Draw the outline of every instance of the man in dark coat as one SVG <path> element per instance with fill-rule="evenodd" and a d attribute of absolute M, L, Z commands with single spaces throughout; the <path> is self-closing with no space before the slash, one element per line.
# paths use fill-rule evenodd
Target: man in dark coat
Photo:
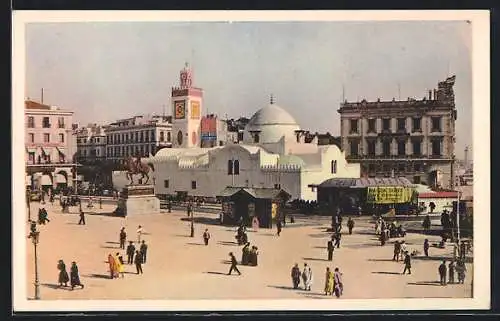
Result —
<path fill-rule="evenodd" d="M 142 257 L 141 262 L 141 263 L 145 264 L 146 263 L 147 255 L 148 245 L 144 242 L 146 241 L 142 240 L 142 243 L 140 247 L 140 253 Z"/>
<path fill-rule="evenodd" d="M 136 251 L 135 247 L 132 241 L 130 241 L 126 251 L 128 258 L 127 263 L 129 264 L 133 264 L 134 261 L 133 260 L 135 251 Z"/>
<path fill-rule="evenodd" d="M 335 248 L 333 244 L 333 240 L 329 240 L 327 243 L 328 259 L 328 261 L 332 261 L 333 257 L 334 248 Z"/>
<path fill-rule="evenodd" d="M 440 278 L 440 284 L 442 285 L 446 285 L 446 273 L 447 271 L 446 262 L 447 261 L 443 260 L 438 269 L 439 274 Z"/>
<path fill-rule="evenodd" d="M 397 239 L 394 244 L 394 253 L 393 258 L 392 260 L 397 262 L 399 261 L 399 257 L 401 250 L 401 245 L 399 241 Z"/>
<path fill-rule="evenodd" d="M 427 257 L 429 256 L 428 253 L 429 247 L 430 247 L 428 239 L 425 239 L 424 242 L 423 248 L 425 256 Z"/>
<path fill-rule="evenodd" d="M 280 235 L 282 228 L 282 223 L 280 219 L 279 218 L 276 224 L 277 228 L 277 236 L 281 236 Z"/>
<path fill-rule="evenodd" d="M 408 270 L 408 274 L 411 274 L 411 258 L 407 250 L 405 253 L 405 256 L 404 261 L 405 267 L 403 273 L 402 272 L 403 276 Z"/>
<path fill-rule="evenodd" d="M 85 215 L 83 211 L 80 211 L 79 217 L 80 215 L 80 221 L 79 219 L 78 225 L 82 225 L 80 224 L 86 225 L 85 220 Z"/>
<path fill-rule="evenodd" d="M 125 227 L 121 227 L 123 228 L 120 230 L 119 238 L 120 242 L 120 249 L 125 249 L 126 236 Z"/>
<path fill-rule="evenodd" d="M 341 238 L 341 233 L 339 229 L 336 234 L 335 232 L 335 242 L 334 246 L 337 246 L 335 247 L 340 248 Z"/>
<path fill-rule="evenodd" d="M 456 282 L 454 282 L 455 270 L 455 264 L 453 260 L 449 263 L 448 267 L 449 277 L 449 281 L 448 283 L 452 284 Z"/>
<path fill-rule="evenodd" d="M 226 274 L 229 275 L 231 274 L 233 270 L 237 272 L 238 272 L 239 275 L 241 275 L 241 272 L 238 270 L 237 265 L 237 261 L 233 253 L 231 252 L 230 251 L 229 255 L 231 259 L 231 266 L 229 272 Z"/>
<path fill-rule="evenodd" d="M 80 280 L 78 268 L 76 264 L 77 263 L 73 261 L 70 270 L 70 279 L 71 289 L 73 290 L 75 286 L 80 286 L 83 290 L 84 286 Z"/>
<path fill-rule="evenodd" d="M 203 234 L 204 243 L 207 247 L 210 237 L 210 232 L 209 234 L 208 230 L 207 228 Z"/>
<path fill-rule="evenodd" d="M 138 251 L 136 251 L 135 254 L 135 258 L 134 262 L 136 266 L 137 275 L 138 274 L 143 274 L 142 265 L 142 256 L 140 252 Z"/>
<path fill-rule="evenodd" d="M 352 234 L 352 230 L 353 230 L 355 224 L 353 219 L 350 216 L 347 223 L 348 230 L 350 235 Z"/>

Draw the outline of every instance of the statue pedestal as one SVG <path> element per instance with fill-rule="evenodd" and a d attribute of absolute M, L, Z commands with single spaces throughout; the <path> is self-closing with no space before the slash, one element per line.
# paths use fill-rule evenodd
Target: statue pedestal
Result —
<path fill-rule="evenodd" d="M 116 210 L 117 214 L 122 216 L 148 214 L 156 214 L 160 213 L 160 201 L 154 194 L 154 185 L 129 185 L 123 188 L 118 201 L 118 206 Z"/>

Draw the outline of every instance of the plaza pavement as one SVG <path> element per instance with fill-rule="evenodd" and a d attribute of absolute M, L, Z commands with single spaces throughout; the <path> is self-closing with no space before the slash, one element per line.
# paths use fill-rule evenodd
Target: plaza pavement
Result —
<path fill-rule="evenodd" d="M 59 206 L 44 205 L 49 214 L 50 223 L 40 226 L 40 243 L 38 247 L 41 300 L 68 299 L 109 299 L 118 300 L 141 299 L 280 299 L 289 298 L 336 299 L 323 295 L 325 267 L 339 268 L 343 274 L 344 294 L 341 299 L 388 298 L 471 298 L 471 264 L 467 265 L 466 285 L 439 286 L 437 269 L 440 261 L 437 257 L 429 260 L 413 258 L 411 275 L 400 275 L 405 265 L 392 261 L 393 245 L 391 240 L 383 248 L 373 234 L 373 229 L 367 218 L 357 219 L 353 236 L 344 231 L 341 248 L 335 250 L 333 262 L 327 262 L 326 244 L 331 234 L 324 232 L 331 218 L 298 219 L 295 224 L 287 224 L 278 238 L 274 230 L 262 229 L 256 232 L 249 231 L 249 242 L 259 248 L 258 267 L 238 266 L 243 275 L 225 275 L 230 267 L 228 253 L 233 252 L 241 260 L 241 247 L 234 244 L 235 228 L 216 225 L 217 215 L 195 212 L 195 238 L 190 238 L 190 223 L 181 219 L 186 217 L 185 211 L 122 218 L 105 215 L 114 209 L 114 205 L 103 205 L 102 211 L 96 206 L 92 211 L 98 213 L 86 215 L 86 226 L 77 225 L 79 218 L 77 207 L 71 208 L 71 214 L 62 214 Z M 107 255 L 121 252 L 126 262 L 125 250 L 119 250 L 119 231 L 122 226 L 126 227 L 127 239 L 135 241 L 137 225 L 142 225 L 146 234 L 143 238 L 149 246 L 147 263 L 143 265 L 144 275 L 135 275 L 135 265 L 125 265 L 125 279 L 109 279 Z M 56 267 L 58 259 L 64 259 L 69 272 L 71 261 L 76 261 L 79 267 L 81 280 L 85 285 L 83 291 L 77 288 L 73 291 L 57 287 L 58 271 Z M 290 271 L 293 264 L 298 263 L 302 271 L 305 261 L 313 268 L 314 282 L 311 292 L 292 289 Z M 34 294 L 34 268 L 33 247 L 31 240 L 27 239 L 27 294 L 30 299 Z M 408 234 L 406 240 L 409 249 L 422 250 L 424 235 Z M 452 256 L 452 247 L 444 249 L 430 248 L 430 255 L 434 257 Z M 203 245 L 202 234 L 205 228 L 209 229 L 212 237 L 208 246 Z M 40 205 L 32 202 L 31 212 L 34 218 Z M 430 243 L 439 242 L 439 238 L 430 236 Z M 29 230 L 28 223 L 25 230 L 28 236 Z"/>

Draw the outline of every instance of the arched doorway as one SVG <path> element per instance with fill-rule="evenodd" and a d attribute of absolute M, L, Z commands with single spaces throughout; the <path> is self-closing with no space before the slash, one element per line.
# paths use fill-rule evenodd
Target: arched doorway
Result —
<path fill-rule="evenodd" d="M 53 183 L 53 177 L 52 173 L 48 171 L 44 171 L 40 177 L 39 175 L 39 185 L 42 191 L 46 192 L 44 193 L 49 193 L 49 191 L 52 191 Z"/>
<path fill-rule="evenodd" d="M 56 186 L 56 191 L 58 191 L 65 190 L 68 186 L 68 173 L 64 170 L 60 170 L 55 173 L 54 178 Z"/>

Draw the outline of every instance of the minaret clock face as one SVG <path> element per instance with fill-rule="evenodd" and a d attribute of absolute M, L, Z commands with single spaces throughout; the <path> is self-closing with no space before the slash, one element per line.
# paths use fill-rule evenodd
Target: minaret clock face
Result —
<path fill-rule="evenodd" d="M 177 135 L 177 139 L 178 145 L 182 145 L 183 139 L 183 135 L 182 131 L 179 130 Z"/>
<path fill-rule="evenodd" d="M 174 103 L 175 115 L 175 119 L 184 119 L 185 117 L 186 112 L 185 109 L 185 101 L 177 101 Z"/>

